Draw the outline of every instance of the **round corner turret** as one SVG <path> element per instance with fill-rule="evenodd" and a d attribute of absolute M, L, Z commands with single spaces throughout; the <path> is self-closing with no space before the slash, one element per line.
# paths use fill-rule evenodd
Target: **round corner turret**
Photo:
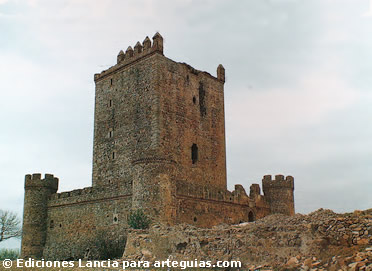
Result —
<path fill-rule="evenodd" d="M 291 176 L 284 177 L 284 175 L 275 175 L 275 178 L 273 180 L 271 175 L 265 175 L 262 180 L 262 186 L 264 195 L 270 206 L 271 213 L 278 213 L 288 215 L 295 215 L 294 202 L 294 178 Z"/>
<path fill-rule="evenodd" d="M 22 233 L 21 256 L 23 258 L 33 258 L 40 259 L 43 255 L 43 250 L 46 239 L 47 216 L 49 196 L 57 192 L 59 179 L 50 174 L 45 174 L 44 179 L 40 173 L 35 173 L 31 175 L 27 174 L 25 177 L 25 190 L 24 203 L 23 224 Z"/>

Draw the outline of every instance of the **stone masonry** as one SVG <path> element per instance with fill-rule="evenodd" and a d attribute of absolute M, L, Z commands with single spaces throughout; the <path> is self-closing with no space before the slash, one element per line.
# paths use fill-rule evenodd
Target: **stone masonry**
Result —
<path fill-rule="evenodd" d="M 253 184 L 248 195 L 242 185 L 235 185 L 235 191 L 227 191 L 225 146 L 224 97 L 225 69 L 221 64 L 217 68 L 217 77 L 195 69 L 187 64 L 175 62 L 163 55 L 163 37 L 157 32 L 151 41 L 147 36 L 145 41 L 118 53 L 116 65 L 94 76 L 96 86 L 95 99 L 92 187 L 57 194 L 59 179 L 48 173 L 43 179 L 40 174 L 26 175 L 23 231 L 21 252 L 23 258 L 68 259 L 82 258 L 92 248 L 97 236 L 116 239 L 127 235 L 127 217 L 130 211 L 141 208 L 154 221 L 171 225 L 183 223 L 206 228 L 222 223 L 235 223 L 253 221 L 273 213 L 294 215 L 294 177 L 278 175 L 273 179 L 268 175 L 263 178 L 263 196 L 259 184 Z"/>
<path fill-rule="evenodd" d="M 372 209 L 343 214 L 337 214 L 330 210 L 320 209 L 307 215 L 297 214 L 293 216 L 285 216 L 281 214 L 270 215 L 255 222 L 230 225 L 223 224 L 208 228 L 198 228 L 192 225 L 180 224 L 169 227 L 160 223 L 154 223 L 148 230 L 129 230 L 126 248 L 122 258 L 126 260 L 146 261 L 150 262 L 169 259 L 180 261 L 190 260 L 211 261 L 214 265 L 219 260 L 234 261 L 239 261 L 243 264 L 241 270 L 304 270 L 353 271 L 372 270 Z"/>

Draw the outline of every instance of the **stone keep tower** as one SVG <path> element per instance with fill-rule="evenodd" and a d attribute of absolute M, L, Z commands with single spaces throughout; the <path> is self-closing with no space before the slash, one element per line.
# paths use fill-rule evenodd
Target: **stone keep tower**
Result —
<path fill-rule="evenodd" d="M 209 185 L 226 190 L 225 136 L 224 113 L 224 90 L 225 72 L 222 64 L 217 67 L 217 78 L 207 73 L 196 70 L 184 63 L 176 63 L 163 55 L 163 37 L 157 32 L 152 43 L 148 37 L 141 43 L 137 42 L 133 49 L 129 46 L 126 52 L 120 51 L 117 57 L 117 65 L 95 76 L 96 87 L 93 164 L 93 187 L 105 186 L 114 183 L 124 183 L 129 180 L 133 180 L 133 207 L 151 208 L 156 214 L 165 205 L 169 205 L 174 188 L 171 180 L 185 180 L 197 184 Z"/>

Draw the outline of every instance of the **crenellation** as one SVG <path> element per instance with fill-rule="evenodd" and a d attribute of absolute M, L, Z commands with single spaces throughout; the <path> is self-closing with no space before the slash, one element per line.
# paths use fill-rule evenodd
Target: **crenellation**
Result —
<path fill-rule="evenodd" d="M 225 70 L 222 64 L 219 64 L 217 70 L 217 78 L 223 82 L 225 82 Z"/>
<path fill-rule="evenodd" d="M 284 177 L 284 175 L 275 175 L 275 177 L 273 180 L 271 175 L 265 175 L 262 180 L 263 187 L 276 187 L 289 188 L 294 189 L 294 179 L 292 176 L 288 176 Z"/>
<path fill-rule="evenodd" d="M 245 190 L 242 185 L 236 185 L 234 191 L 224 190 L 220 189 L 210 186 L 197 185 L 184 181 L 177 181 L 176 188 L 176 195 L 181 196 L 185 196 L 202 199 L 207 200 L 212 200 L 224 202 L 234 202 L 239 204 L 243 201 L 249 200 L 249 196 L 247 195 Z"/>
<path fill-rule="evenodd" d="M 83 202 L 88 202 L 98 200 L 104 200 L 110 198 L 121 197 L 119 196 L 127 197 L 131 197 L 132 193 L 132 187 L 130 182 L 120 184 L 114 184 L 111 186 L 102 187 L 98 188 L 92 187 L 88 187 L 81 189 L 52 194 L 50 197 L 48 204 L 50 207 L 54 207 L 69 204 L 75 204 Z"/>
<path fill-rule="evenodd" d="M 143 51 L 146 52 L 151 49 L 152 45 L 151 41 L 147 35 L 145 39 L 143 42 Z"/>
<path fill-rule="evenodd" d="M 120 62 L 124 61 L 125 57 L 125 55 L 123 51 L 124 50 L 120 50 L 120 51 L 117 57 L 117 64 L 122 63 Z"/>
<path fill-rule="evenodd" d="M 163 54 L 163 38 L 159 33 L 158 31 L 153 37 L 153 47 L 152 45 L 153 50 L 158 51 L 162 54 Z"/>
<path fill-rule="evenodd" d="M 268 181 L 272 181 L 272 175 L 264 175 L 263 180 Z"/>
<path fill-rule="evenodd" d="M 43 187 L 49 189 L 51 193 L 55 193 L 58 189 L 58 184 L 59 180 L 51 174 L 45 174 L 44 178 L 42 180 L 42 175 L 39 173 L 34 173 L 33 175 L 29 174 L 25 175 L 25 189 L 33 189 L 39 187 Z"/>
<path fill-rule="evenodd" d="M 147 36 L 141 46 L 141 42 L 137 42 L 133 49 L 131 46 L 128 47 L 125 53 L 121 50 L 117 57 L 117 65 L 111 67 L 105 70 L 98 74 L 94 74 L 94 80 L 96 81 L 110 74 L 123 67 L 150 55 L 157 52 L 158 53 L 163 54 L 163 40 L 162 36 L 158 33 L 156 33 L 153 38 L 153 44 Z"/>
<path fill-rule="evenodd" d="M 129 59 L 133 57 L 134 53 L 134 52 L 131 46 L 129 46 L 126 51 L 125 54 L 125 59 Z"/>
<path fill-rule="evenodd" d="M 294 177 L 292 176 L 287 176 L 286 179 L 286 181 L 290 182 L 294 182 Z"/>
<path fill-rule="evenodd" d="M 31 180 L 41 180 L 41 174 L 39 173 L 36 173 L 32 174 Z M 28 176 L 27 174 L 26 176 Z"/>
<path fill-rule="evenodd" d="M 284 175 L 275 175 L 275 180 L 276 182 L 280 181 L 284 181 Z"/>
<path fill-rule="evenodd" d="M 246 192 L 244 188 L 241 184 L 235 184 L 234 189 L 235 187 L 234 191 L 236 191 L 237 195 L 242 195 L 247 197 L 247 196 Z"/>
<path fill-rule="evenodd" d="M 143 50 L 141 43 L 138 41 L 134 47 L 134 55 L 137 55 L 142 53 L 142 48 Z"/>
<path fill-rule="evenodd" d="M 276 175 L 273 181 L 271 175 L 264 175 L 262 182 L 263 191 L 265 196 L 265 199 L 269 202 L 270 206 L 271 213 L 280 213 L 290 215 L 294 215 L 295 212 L 294 207 L 294 178 L 291 176 L 284 177 L 283 175 Z"/>

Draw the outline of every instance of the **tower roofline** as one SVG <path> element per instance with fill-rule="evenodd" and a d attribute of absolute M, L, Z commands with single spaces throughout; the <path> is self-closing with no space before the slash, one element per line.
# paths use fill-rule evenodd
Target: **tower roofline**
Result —
<path fill-rule="evenodd" d="M 198 70 L 194 68 L 190 65 L 186 63 L 182 62 L 177 62 L 163 55 L 163 39 L 161 35 L 157 32 L 153 38 L 153 44 L 147 36 L 142 44 L 138 41 L 134 47 L 134 51 L 130 45 L 125 53 L 121 49 L 117 58 L 117 64 L 101 72 L 94 75 L 94 81 L 97 82 L 115 73 L 128 67 L 129 66 L 156 54 L 160 54 L 169 60 L 175 63 L 181 64 L 186 66 L 192 73 L 197 75 L 201 73 L 213 79 L 224 83 L 224 79 L 218 78 L 218 76 L 214 76 L 209 73 L 205 71 Z M 222 67 L 221 63 L 218 67 Z"/>

